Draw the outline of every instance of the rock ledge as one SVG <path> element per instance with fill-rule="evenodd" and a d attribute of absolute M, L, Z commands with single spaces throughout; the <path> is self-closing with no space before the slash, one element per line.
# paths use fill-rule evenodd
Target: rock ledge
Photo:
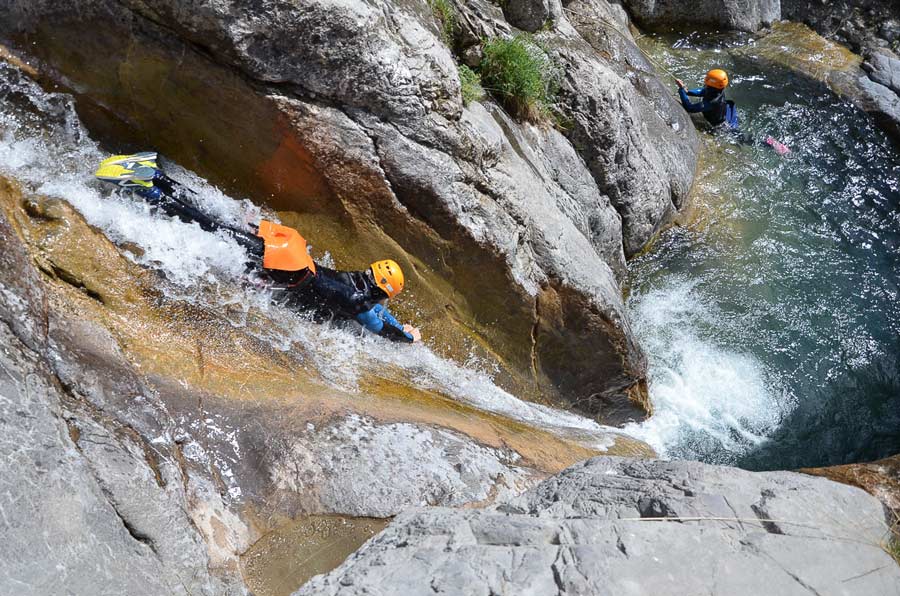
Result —
<path fill-rule="evenodd" d="M 764 585 L 766 594 L 900 594 L 900 569 L 882 547 L 886 531 L 883 506 L 875 499 L 859 489 L 792 472 L 757 473 L 696 463 L 598 457 L 569 468 L 516 499 L 491 510 L 418 509 L 405 513 L 332 573 L 313 578 L 297 595 L 326 594 L 641 594 L 759 594 Z"/>

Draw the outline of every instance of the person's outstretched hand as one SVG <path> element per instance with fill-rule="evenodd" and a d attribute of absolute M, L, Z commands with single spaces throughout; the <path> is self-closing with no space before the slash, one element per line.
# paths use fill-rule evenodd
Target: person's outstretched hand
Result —
<path fill-rule="evenodd" d="M 675 82 L 679 89 L 681 89 L 685 88 L 685 86 L 684 82 L 680 79 L 676 79 Z"/>
<path fill-rule="evenodd" d="M 403 326 L 403 330 L 413 336 L 413 342 L 421 342 L 421 334 L 419 329 L 410 325 L 406 324 Z"/>

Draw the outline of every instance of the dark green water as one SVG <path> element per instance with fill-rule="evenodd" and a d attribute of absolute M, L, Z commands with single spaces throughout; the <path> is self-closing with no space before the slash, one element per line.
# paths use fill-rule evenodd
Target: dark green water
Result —
<path fill-rule="evenodd" d="M 761 142 L 745 144 L 734 135 L 704 132 L 704 160 L 698 172 L 698 221 L 666 232 L 653 250 L 632 263 L 630 310 L 651 362 L 651 394 L 659 415 L 633 430 L 672 457 L 736 464 L 751 469 L 789 468 L 870 460 L 900 452 L 900 154 L 870 118 L 815 81 L 761 59 L 744 38 L 718 38 L 699 46 L 697 37 L 659 37 L 645 45 L 660 62 L 695 88 L 708 68 L 723 67 L 733 76 L 728 96 L 738 103 L 744 133 L 757 142 L 771 135 L 793 149 L 784 159 Z"/>

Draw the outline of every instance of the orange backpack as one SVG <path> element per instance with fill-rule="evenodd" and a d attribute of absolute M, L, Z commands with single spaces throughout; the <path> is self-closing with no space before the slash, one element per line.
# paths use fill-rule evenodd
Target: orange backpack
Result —
<path fill-rule="evenodd" d="M 315 264 L 307 249 L 307 242 L 295 229 L 266 220 L 261 220 L 257 235 L 263 239 L 265 243 L 263 262 L 263 268 L 284 271 L 297 271 L 308 269 L 311 274 L 315 274 L 316 270 Z"/>

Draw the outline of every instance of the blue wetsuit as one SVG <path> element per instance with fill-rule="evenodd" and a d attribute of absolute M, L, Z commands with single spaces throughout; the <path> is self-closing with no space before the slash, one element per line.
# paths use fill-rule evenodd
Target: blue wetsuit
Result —
<path fill-rule="evenodd" d="M 388 297 L 375 283 L 369 271 L 344 272 L 331 269 L 317 264 L 315 275 L 306 269 L 299 271 L 284 271 L 264 269 L 265 275 L 285 291 L 285 302 L 294 307 L 312 311 L 318 320 L 326 320 L 332 318 L 352 319 L 358 322 L 371 332 L 394 341 L 413 342 L 413 336 L 404 331 L 403 327 L 381 302 Z M 189 223 L 195 222 L 203 229 L 211 232 L 224 231 L 243 247 L 256 261 L 250 265 L 261 268 L 265 247 L 263 239 L 247 231 L 236 229 L 219 222 L 192 206 L 185 196 L 190 191 L 157 170 L 151 187 L 133 187 L 134 191 L 167 214 Z"/>
<path fill-rule="evenodd" d="M 716 126 L 726 122 L 733 128 L 738 128 L 737 112 L 733 102 L 726 100 L 723 91 L 709 87 L 690 90 L 679 88 L 679 95 L 684 109 L 690 113 L 702 113 L 704 117 L 711 125 Z M 703 101 L 695 103 L 691 101 L 689 97 L 700 97 Z"/>
<path fill-rule="evenodd" d="M 381 336 L 408 342 L 414 341 L 412 335 L 404 331 L 401 323 L 395 318 L 391 314 L 384 305 L 378 303 L 368 310 L 361 313 L 356 316 L 356 320 L 368 330 Z"/>

